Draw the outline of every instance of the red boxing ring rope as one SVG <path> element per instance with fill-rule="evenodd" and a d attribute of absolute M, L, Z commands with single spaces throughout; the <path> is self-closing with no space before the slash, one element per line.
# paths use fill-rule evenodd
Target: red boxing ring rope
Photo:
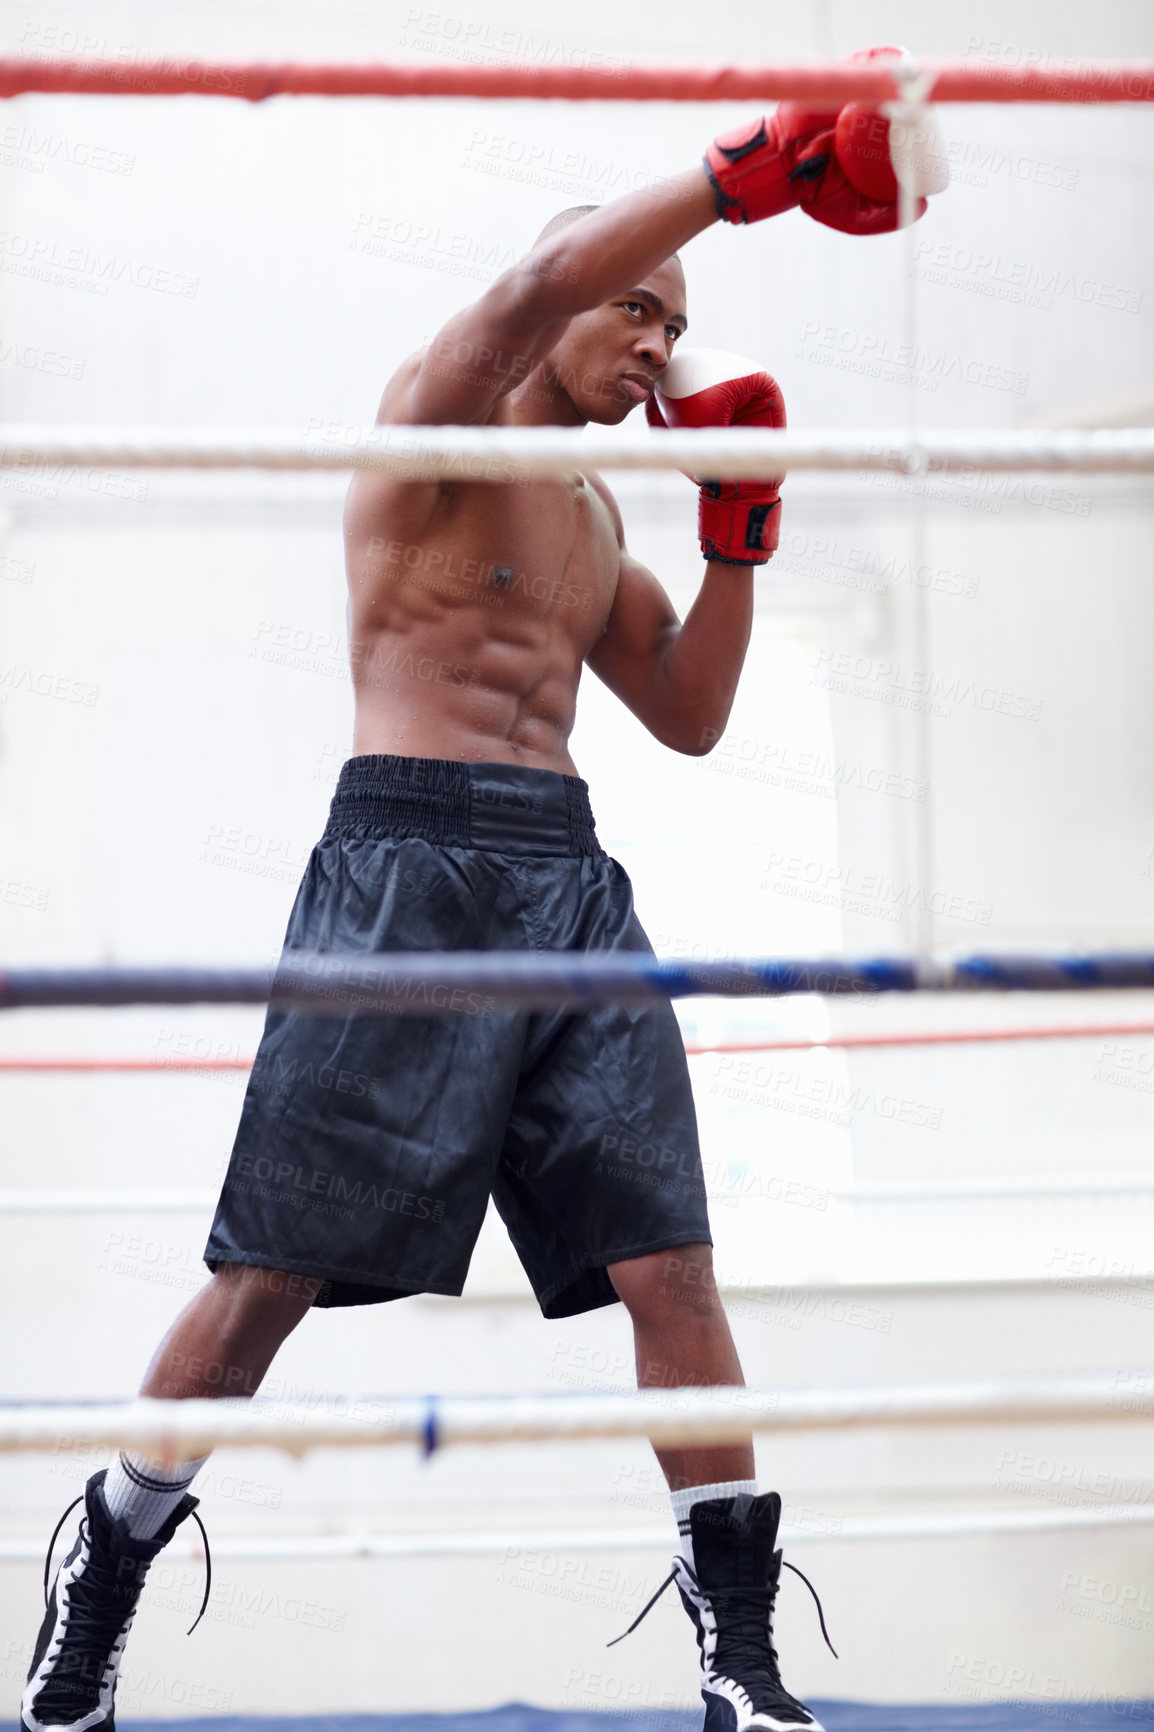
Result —
<path fill-rule="evenodd" d="M 774 101 L 789 97 L 840 104 L 857 99 L 879 102 L 903 97 L 903 83 L 885 66 L 855 66 L 826 62 L 758 66 L 620 65 L 543 66 L 517 62 L 482 65 L 451 62 L 356 64 L 209 63 L 175 58 L 110 60 L 18 56 L 0 58 L 0 98 L 27 94 L 201 95 L 260 101 L 277 95 L 430 97 L 623 101 Z M 928 81 L 924 100 L 943 102 L 1124 103 L 1154 101 L 1154 62 L 1126 61 L 1008 67 L 925 61 L 918 68 Z"/>
<path fill-rule="evenodd" d="M 1154 1035 L 1154 1022 L 1115 1025 L 1055 1026 L 949 1031 L 916 1031 L 903 1033 L 830 1036 L 826 1038 L 723 1043 L 694 1045 L 687 1043 L 685 1049 L 688 1056 L 716 1053 L 725 1054 L 764 1051 L 815 1050 L 821 1048 L 860 1049 L 982 1043 L 1006 1041 L 1091 1038 L 1102 1035 Z"/>
<path fill-rule="evenodd" d="M 700 1043 L 686 1042 L 686 1056 L 783 1051 L 811 1051 L 823 1048 L 864 1049 L 1056 1039 L 1083 1039 L 1107 1035 L 1154 1035 L 1154 1022 L 948 1031 L 918 1031 L 902 1033 L 829 1036 L 821 1038 Z M 188 1058 L 155 1056 L 33 1057 L 0 1056 L 0 1073 L 246 1072 L 252 1069 L 253 1057 Z"/>

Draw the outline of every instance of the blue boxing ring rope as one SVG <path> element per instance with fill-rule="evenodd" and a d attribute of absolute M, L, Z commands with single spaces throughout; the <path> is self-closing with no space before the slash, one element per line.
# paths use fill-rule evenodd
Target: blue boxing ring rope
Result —
<path fill-rule="evenodd" d="M 888 993 L 1053 992 L 1154 989 L 1154 952 L 1112 952 L 1063 955 L 982 954 L 950 959 L 929 957 L 664 960 L 636 953 L 421 952 L 373 956 L 298 952 L 274 967 L 104 966 L 82 967 L 22 967 L 0 970 L 0 1009 L 196 1004 L 264 1004 L 310 1010 L 313 1014 L 480 1014 L 500 1006 L 530 1009 L 675 999 L 696 995 L 731 997 L 779 997 L 804 994 L 840 997 Z"/>

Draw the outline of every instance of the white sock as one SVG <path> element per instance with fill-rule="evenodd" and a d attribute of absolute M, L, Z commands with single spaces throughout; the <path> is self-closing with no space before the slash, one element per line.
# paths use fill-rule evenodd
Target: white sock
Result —
<path fill-rule="evenodd" d="M 153 1539 L 181 1501 L 206 1458 L 166 1466 L 143 1457 L 121 1453 L 107 1471 L 103 1489 L 106 1503 L 112 1517 L 126 1520 L 131 1537 L 138 1540 Z"/>
<path fill-rule="evenodd" d="M 681 1555 L 690 1568 L 694 1568 L 693 1544 L 690 1522 L 690 1510 L 697 1502 L 747 1495 L 755 1498 L 758 1494 L 757 1480 L 735 1481 L 690 1487 L 670 1493 L 674 1516 L 678 1526 Z"/>

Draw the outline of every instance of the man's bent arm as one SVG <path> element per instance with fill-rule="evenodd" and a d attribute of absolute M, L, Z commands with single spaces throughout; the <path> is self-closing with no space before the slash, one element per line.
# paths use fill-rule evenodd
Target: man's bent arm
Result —
<path fill-rule="evenodd" d="M 419 424 L 475 424 L 487 419 L 498 399 L 519 384 L 562 336 L 567 321 L 636 286 L 694 236 L 718 220 L 714 192 L 704 168 L 697 167 L 669 179 L 660 190 L 633 193 L 613 201 L 550 236 L 496 280 L 480 299 L 449 320 L 425 353 L 404 399 L 381 417 Z"/>
<path fill-rule="evenodd" d="M 708 561 L 702 586 L 682 625 L 671 602 L 654 576 L 623 551 L 617 594 L 604 636 L 587 658 L 590 667 L 662 744 L 688 755 L 706 755 L 725 730 L 749 644 L 753 614 L 753 568 Z"/>

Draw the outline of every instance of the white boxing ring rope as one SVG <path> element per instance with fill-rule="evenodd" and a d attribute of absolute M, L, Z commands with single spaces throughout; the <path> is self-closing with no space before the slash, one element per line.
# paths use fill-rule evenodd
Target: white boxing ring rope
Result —
<path fill-rule="evenodd" d="M 212 1560 L 244 1561 L 357 1560 L 499 1556 L 510 1562 L 532 1555 L 648 1551 L 668 1552 L 672 1543 L 668 1526 L 507 1530 L 421 1530 L 397 1533 L 355 1531 L 274 1537 L 226 1534 L 212 1541 Z M 1017 1508 L 922 1512 L 904 1515 L 837 1515 L 827 1511 L 822 1526 L 781 1524 L 778 1542 L 791 1551 L 800 1545 L 962 1539 L 994 1534 L 1028 1535 L 1068 1529 L 1154 1524 L 1154 1507 L 1147 1504 L 1107 1503 L 1037 1509 Z M 0 1540 L 0 1563 L 42 1563 L 43 1545 L 30 1539 Z M 203 1554 L 198 1542 L 179 1535 L 165 1550 L 166 1559 L 199 1559 Z M 556 1574 L 563 1580 L 567 1570 L 560 1562 Z"/>
<path fill-rule="evenodd" d="M 277 427 L 244 427 L 82 426 L 0 423 L 0 471 L 24 471 L 39 467 L 145 469 L 363 470 L 412 478 L 455 476 L 497 482 L 565 474 L 581 468 L 721 472 L 734 479 L 775 479 L 785 470 L 921 473 L 1005 472 L 1154 473 L 1154 429 L 1026 431 L 986 430 L 923 430 L 915 435 L 901 428 L 834 430 L 719 428 L 653 431 L 630 428 L 611 433 L 551 427 L 359 426 L 319 422 L 301 433 Z"/>
<path fill-rule="evenodd" d="M 277 1448 L 297 1458 L 316 1448 L 415 1444 L 427 1454 L 446 1446 L 635 1438 L 670 1446 L 741 1441 L 751 1433 L 841 1430 L 863 1427 L 1064 1423 L 1154 1419 L 1154 1370 L 1119 1370 L 1115 1373 L 851 1388 L 762 1391 L 726 1386 L 614 1394 L 366 1398 L 328 1407 L 235 1399 L 148 1400 L 69 1406 L 0 1406 L 0 1453 L 106 1446 L 125 1447 L 164 1461 L 192 1460 L 218 1447 Z"/>
<path fill-rule="evenodd" d="M 1007 1202 L 1063 1198 L 1095 1199 L 1121 1196 L 1154 1197 L 1154 1177 L 1098 1176 L 1083 1180 L 1059 1177 L 1023 1180 L 989 1180 L 976 1183 L 914 1186 L 869 1185 L 831 1191 L 831 1200 L 841 1203 Z M 203 1214 L 215 1209 L 219 1190 L 169 1190 L 148 1188 L 35 1190 L 30 1189 L 0 1189 L 0 1217 L 11 1215 L 166 1214 Z M 1136 1271 L 1129 1280 L 1143 1284 L 1147 1278 Z"/>

